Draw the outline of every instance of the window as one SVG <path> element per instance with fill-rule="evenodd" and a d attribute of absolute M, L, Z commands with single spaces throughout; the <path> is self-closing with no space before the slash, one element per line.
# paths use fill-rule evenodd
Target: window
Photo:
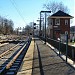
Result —
<path fill-rule="evenodd" d="M 50 25 L 53 25 L 53 19 L 50 19 Z"/>
<path fill-rule="evenodd" d="M 68 31 L 65 31 L 65 34 L 68 34 Z"/>
<path fill-rule="evenodd" d="M 55 20 L 55 25 L 60 25 L 60 19 L 58 18 L 56 19 Z"/>
<path fill-rule="evenodd" d="M 65 20 L 65 25 L 68 25 L 68 20 Z"/>
<path fill-rule="evenodd" d="M 49 25 L 53 25 L 53 19 L 49 19 L 49 23 L 48 21 Z"/>

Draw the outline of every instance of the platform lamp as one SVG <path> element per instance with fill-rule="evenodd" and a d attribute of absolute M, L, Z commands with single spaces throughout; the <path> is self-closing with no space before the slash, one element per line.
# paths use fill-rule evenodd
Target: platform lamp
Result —
<path fill-rule="evenodd" d="M 51 13 L 51 11 L 41 11 L 40 14 L 40 31 L 41 29 L 41 13 L 45 13 L 45 45 L 46 43 L 46 38 L 47 40 L 46 35 L 46 13 Z"/>

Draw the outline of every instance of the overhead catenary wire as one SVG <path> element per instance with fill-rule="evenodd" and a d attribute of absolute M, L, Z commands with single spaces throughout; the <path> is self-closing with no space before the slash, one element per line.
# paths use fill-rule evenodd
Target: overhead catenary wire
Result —
<path fill-rule="evenodd" d="M 21 18 L 24 22 L 25 23 L 26 23 L 23 16 L 22 15 L 20 11 L 17 7 L 16 2 L 14 0 L 10 0 L 11 3 L 14 7 L 20 16 Z"/>

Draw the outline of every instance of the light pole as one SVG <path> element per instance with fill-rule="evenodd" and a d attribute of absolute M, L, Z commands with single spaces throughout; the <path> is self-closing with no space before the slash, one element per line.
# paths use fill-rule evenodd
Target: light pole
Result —
<path fill-rule="evenodd" d="M 38 20 L 37 21 L 39 21 L 39 34 L 40 34 L 41 31 L 43 32 L 43 36 L 44 36 L 44 18 L 38 18 Z M 41 21 L 43 21 L 43 26 L 41 25 Z M 41 26 L 42 26 L 42 30 L 41 30 Z M 42 19 L 40 20 L 40 19 Z M 40 36 L 40 35 L 39 35 Z"/>
<path fill-rule="evenodd" d="M 45 13 L 45 45 L 46 43 L 46 13 L 51 13 L 51 11 L 41 11 L 40 14 L 40 29 L 41 27 L 41 13 Z"/>
<path fill-rule="evenodd" d="M 39 32 L 39 36 L 40 38 L 41 30 L 41 11 L 40 14 L 40 21 Z"/>
<path fill-rule="evenodd" d="M 68 51 L 68 31 L 66 34 L 66 63 L 67 63 Z"/>

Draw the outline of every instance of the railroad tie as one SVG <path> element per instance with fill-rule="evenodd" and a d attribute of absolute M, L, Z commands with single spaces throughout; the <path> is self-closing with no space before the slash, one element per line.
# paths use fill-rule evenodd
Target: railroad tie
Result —
<path fill-rule="evenodd" d="M 17 74 L 18 75 L 31 75 L 32 74 L 32 70 L 33 58 L 34 46 L 34 40 L 32 40 L 30 45 L 24 58 L 21 66 Z"/>

